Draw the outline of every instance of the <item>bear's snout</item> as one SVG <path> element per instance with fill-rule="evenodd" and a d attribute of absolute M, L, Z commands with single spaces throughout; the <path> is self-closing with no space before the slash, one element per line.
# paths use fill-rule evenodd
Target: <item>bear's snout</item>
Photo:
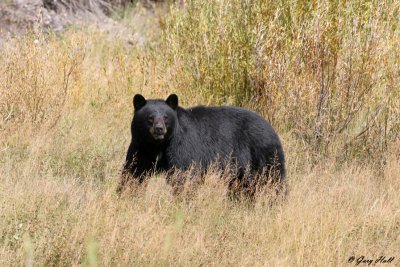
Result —
<path fill-rule="evenodd" d="M 156 125 L 155 125 L 154 129 L 154 133 L 159 135 L 161 134 L 165 134 L 166 130 L 164 125 L 160 124 Z"/>
<path fill-rule="evenodd" d="M 150 132 L 155 140 L 163 140 L 167 132 L 167 129 L 165 124 L 162 118 L 157 118 L 159 119 L 154 120 L 153 127 L 151 127 Z"/>

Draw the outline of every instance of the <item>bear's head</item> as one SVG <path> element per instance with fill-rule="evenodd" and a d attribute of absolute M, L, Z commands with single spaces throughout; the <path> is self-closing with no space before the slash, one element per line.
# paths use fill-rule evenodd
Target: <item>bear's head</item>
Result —
<path fill-rule="evenodd" d="M 140 140 L 156 144 L 160 144 L 168 140 L 172 133 L 177 121 L 177 117 L 176 110 L 178 106 L 178 98 L 176 94 L 171 94 L 166 100 L 152 99 L 146 100 L 141 94 L 136 94 L 133 99 L 133 103 L 135 112 L 132 126 L 132 130 L 136 132 L 140 136 Z"/>

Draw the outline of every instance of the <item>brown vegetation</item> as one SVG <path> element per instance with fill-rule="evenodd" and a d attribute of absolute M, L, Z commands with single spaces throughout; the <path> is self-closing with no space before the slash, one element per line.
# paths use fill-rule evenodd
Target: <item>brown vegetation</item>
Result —
<path fill-rule="evenodd" d="M 338 5 L 332 1 L 308 6 L 281 1 L 275 5 L 263 5 L 264 1 L 255 1 L 253 6 L 246 6 L 243 1 L 194 1 L 185 1 L 185 7 L 174 5 L 166 16 L 149 15 L 140 25 L 148 25 L 145 45 L 129 42 L 123 37 L 92 25 L 69 29 L 58 35 L 39 31 L 7 40 L 3 45 L 0 60 L 0 265 L 83 265 L 92 266 L 137 265 L 196 266 L 200 265 L 275 266 L 346 266 L 350 256 L 364 256 L 374 259 L 382 255 L 396 257 L 394 264 L 399 264 L 398 251 L 400 244 L 400 146 L 399 47 L 400 37 L 398 16 L 399 6 L 395 3 L 360 4 L 354 0 Z M 271 205 L 268 194 L 259 194 L 254 204 L 230 201 L 219 173 L 211 170 L 202 186 L 192 189 L 188 186 L 181 195 L 175 197 L 163 174 L 150 176 L 148 185 L 120 198 L 115 192 L 130 135 L 129 126 L 132 114 L 132 96 L 139 92 L 148 97 L 164 97 L 173 91 L 180 96 L 183 106 L 202 104 L 236 104 L 257 110 L 272 122 L 281 137 L 287 157 L 289 192 L 287 199 Z M 122 28 L 136 30 L 129 19 L 146 10 L 135 8 L 117 21 Z M 186 172 L 178 177 L 191 177 Z M 153 29 L 154 25 L 160 25 L 161 30 Z"/>

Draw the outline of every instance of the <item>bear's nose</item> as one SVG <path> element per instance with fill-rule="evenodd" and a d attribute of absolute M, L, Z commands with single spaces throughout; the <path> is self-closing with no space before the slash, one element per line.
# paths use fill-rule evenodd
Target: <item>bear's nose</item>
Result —
<path fill-rule="evenodd" d="M 164 132 L 164 127 L 161 125 L 156 125 L 155 128 L 155 133 L 158 134 L 163 134 Z"/>

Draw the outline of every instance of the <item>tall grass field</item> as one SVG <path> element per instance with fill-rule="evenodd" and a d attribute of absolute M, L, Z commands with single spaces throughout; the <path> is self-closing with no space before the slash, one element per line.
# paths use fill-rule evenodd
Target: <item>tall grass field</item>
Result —
<path fill-rule="evenodd" d="M 112 27 L 98 23 L 74 24 L 59 33 L 34 26 L 30 33 L 7 38 L 0 49 L 0 266 L 363 266 L 400 266 L 400 3 L 396 1 L 209 0 L 187 0 L 161 4 L 131 4 L 107 13 L 113 20 Z M 183 107 L 199 105 L 236 105 L 258 112 L 270 122 L 281 138 L 286 156 L 289 193 L 286 198 L 273 202 L 268 194 L 258 194 L 254 202 L 230 200 L 222 173 L 211 169 L 200 186 L 187 186 L 178 195 L 166 181 L 165 174 L 152 174 L 145 185 L 121 195 L 116 192 L 130 138 L 130 125 L 133 113 L 132 98 L 137 92 L 148 98 L 164 98 L 171 93 L 177 94 Z M 177 173 L 177 179 L 194 180 L 193 173 Z M 85 2 L 76 1 L 75 7 Z"/>

